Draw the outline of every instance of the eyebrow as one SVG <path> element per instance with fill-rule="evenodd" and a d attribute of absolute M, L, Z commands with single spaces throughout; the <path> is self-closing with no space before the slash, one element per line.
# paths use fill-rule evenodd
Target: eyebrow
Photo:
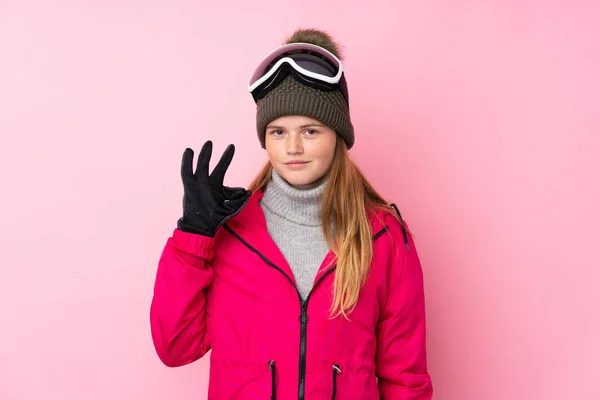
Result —
<path fill-rule="evenodd" d="M 324 125 L 316 123 L 311 123 L 309 124 L 305 124 L 300 126 L 300 128 L 304 129 L 310 127 L 325 127 Z M 286 128 L 282 126 L 272 125 L 268 125 L 266 129 L 284 129 Z"/>

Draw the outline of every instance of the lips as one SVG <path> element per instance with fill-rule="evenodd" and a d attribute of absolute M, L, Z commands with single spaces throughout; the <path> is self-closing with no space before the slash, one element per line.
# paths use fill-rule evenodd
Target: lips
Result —
<path fill-rule="evenodd" d="M 304 161 L 291 161 L 286 163 L 285 164 L 286 168 L 290 170 L 302 170 L 310 162 Z"/>
<path fill-rule="evenodd" d="M 284 164 L 289 165 L 299 165 L 306 164 L 309 162 L 307 161 L 291 161 Z"/>

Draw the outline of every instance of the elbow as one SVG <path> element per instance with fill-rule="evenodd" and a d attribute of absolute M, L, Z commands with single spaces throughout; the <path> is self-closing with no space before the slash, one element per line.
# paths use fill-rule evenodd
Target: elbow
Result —
<path fill-rule="evenodd" d="M 176 361 L 174 358 L 169 357 L 168 353 L 159 351 L 157 349 L 157 354 L 161 362 L 166 366 L 172 368 L 179 367 L 180 365 Z"/>
<path fill-rule="evenodd" d="M 155 340 L 154 345 L 156 353 L 161 362 L 166 366 L 171 368 L 180 367 L 189 364 L 194 360 L 188 358 L 185 354 L 182 353 L 175 348 L 167 343 Z"/>
<path fill-rule="evenodd" d="M 152 333 L 153 342 L 156 353 L 160 360 L 165 366 L 173 368 L 183 366 L 191 363 L 202 357 L 205 353 L 201 340 L 192 340 L 188 341 L 177 338 L 170 340 L 170 338 L 165 337 L 159 332 L 153 330 Z"/>
<path fill-rule="evenodd" d="M 422 400 L 428 400 L 432 398 L 433 394 L 433 387 L 431 378 L 428 372 L 423 372 L 421 373 L 411 373 L 403 374 L 400 379 L 401 379 L 402 383 L 406 390 L 406 392 L 411 394 L 411 398 Z"/>
<path fill-rule="evenodd" d="M 395 377 L 389 377 L 386 379 L 382 377 L 379 377 L 379 388 L 383 398 L 397 399 L 426 400 L 432 399 L 433 395 L 433 387 L 431 379 L 428 373 L 414 374 L 409 374 L 405 373 Z"/>
<path fill-rule="evenodd" d="M 153 323 L 151 327 L 151 332 L 154 348 L 158 357 L 163 364 L 168 367 L 178 367 L 185 364 L 182 359 L 181 354 L 176 350 L 177 346 L 174 346 L 173 341 L 166 337 L 159 327 Z"/>
<path fill-rule="evenodd" d="M 171 352 L 165 351 L 158 351 L 157 349 L 157 354 L 159 358 L 164 365 L 168 367 L 173 368 L 179 367 L 188 364 L 182 361 L 180 358 L 174 357 Z"/>
<path fill-rule="evenodd" d="M 181 361 L 172 350 L 169 345 L 161 340 L 156 338 L 153 333 L 153 342 L 156 353 L 158 357 L 163 364 L 168 367 L 177 367 L 182 365 Z"/>

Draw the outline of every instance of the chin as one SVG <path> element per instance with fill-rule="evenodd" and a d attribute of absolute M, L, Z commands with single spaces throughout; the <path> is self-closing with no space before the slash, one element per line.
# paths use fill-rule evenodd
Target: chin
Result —
<path fill-rule="evenodd" d="M 281 176 L 291 185 L 296 186 L 308 185 L 314 182 L 316 180 L 309 177 L 294 176 L 291 174 L 285 174 Z"/>
<path fill-rule="evenodd" d="M 287 171 L 279 174 L 292 186 L 302 188 L 300 187 L 304 187 L 308 188 L 314 185 L 318 181 L 319 181 L 321 177 L 313 174 L 308 175 L 304 174 L 299 174 L 289 173 Z"/>

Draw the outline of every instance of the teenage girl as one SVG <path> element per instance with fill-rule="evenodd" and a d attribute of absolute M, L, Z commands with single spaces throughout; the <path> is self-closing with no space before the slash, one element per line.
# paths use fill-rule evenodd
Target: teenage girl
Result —
<path fill-rule="evenodd" d="M 284 45 L 270 52 L 249 80 L 249 90 L 257 106 L 257 135 L 270 160 L 247 189 L 223 186 L 224 176 L 235 152 L 231 144 L 211 172 L 209 167 L 213 143 L 206 141 L 193 168 L 193 150 L 185 149 L 181 169 L 184 192 L 184 210 L 160 257 L 150 315 L 152 336 L 158 356 L 170 368 L 193 363 L 211 350 L 208 399 L 290 399 L 423 400 L 432 398 L 432 383 L 427 369 L 425 311 L 422 270 L 412 237 L 396 206 L 388 204 L 374 189 L 347 155 L 356 140 L 349 112 L 348 92 L 338 45 L 324 31 L 305 29 L 296 31 Z"/>

